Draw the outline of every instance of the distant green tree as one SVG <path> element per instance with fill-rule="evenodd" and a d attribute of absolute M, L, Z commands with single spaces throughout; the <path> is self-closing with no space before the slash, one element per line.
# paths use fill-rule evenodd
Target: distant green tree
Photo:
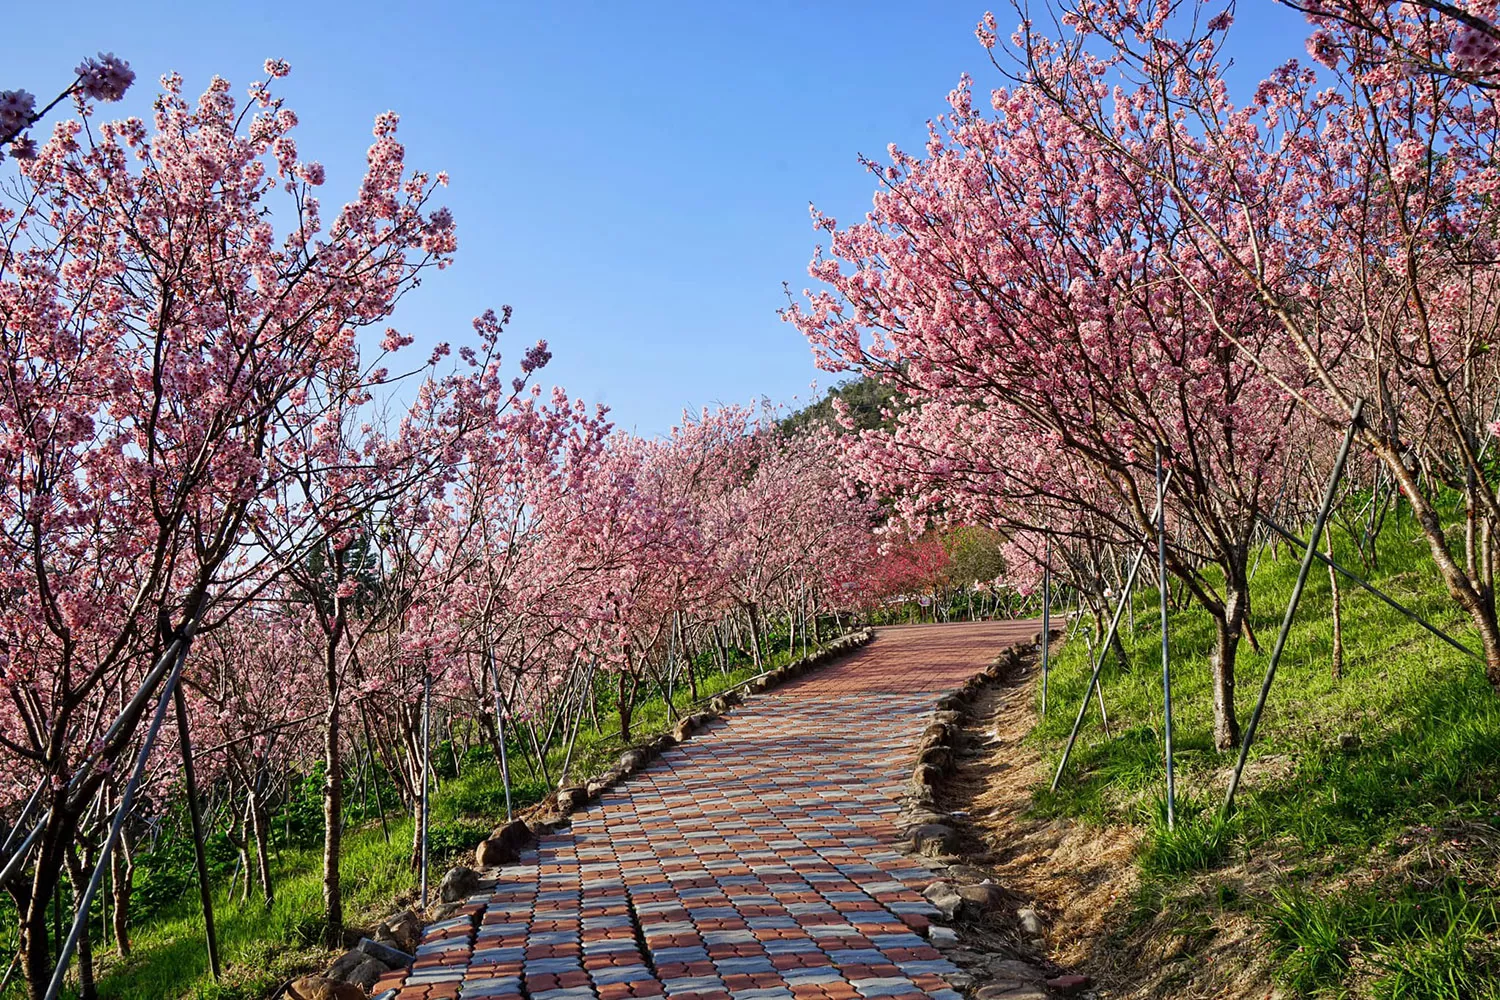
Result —
<path fill-rule="evenodd" d="M 857 430 L 882 428 L 891 430 L 894 425 L 886 411 L 899 411 L 903 406 L 892 386 L 870 378 L 848 379 L 828 388 L 825 397 L 792 413 L 780 422 L 781 430 L 790 435 L 825 426 L 840 434 L 847 433 L 839 422 L 834 407 L 834 399 L 840 399 L 848 406 Z"/>
<path fill-rule="evenodd" d="M 1005 568 L 1001 550 L 1005 540 L 1001 534 L 991 529 L 975 526 L 963 526 L 952 529 L 943 540 L 949 556 L 949 577 L 954 583 L 963 585 L 993 580 L 1001 575 Z"/>

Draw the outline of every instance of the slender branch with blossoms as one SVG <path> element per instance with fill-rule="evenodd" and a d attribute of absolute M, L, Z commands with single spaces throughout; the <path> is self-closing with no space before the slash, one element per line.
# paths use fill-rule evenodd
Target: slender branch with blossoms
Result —
<path fill-rule="evenodd" d="M 46 104 L 38 109 L 34 95 L 22 89 L 0 91 L 0 147 L 7 147 L 11 158 L 18 160 L 28 160 L 36 157 L 38 146 L 26 131 L 40 122 L 56 107 L 71 96 L 80 115 L 88 112 L 88 102 L 114 102 L 121 99 L 134 81 L 135 75 L 128 63 L 111 53 L 99 53 L 97 58 L 86 58 L 75 68 L 76 80 Z"/>

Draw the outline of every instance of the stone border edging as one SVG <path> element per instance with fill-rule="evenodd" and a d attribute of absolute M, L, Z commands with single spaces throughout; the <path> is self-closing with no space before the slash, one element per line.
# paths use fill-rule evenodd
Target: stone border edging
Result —
<path fill-rule="evenodd" d="M 948 774 L 954 765 L 961 710 L 969 705 L 989 682 L 1020 666 L 1022 651 L 1037 645 L 1043 638 L 1039 630 L 1030 640 L 1014 643 L 1002 649 L 984 669 L 972 675 L 960 686 L 937 699 L 929 724 L 924 730 L 915 755 L 912 774 L 900 803 L 902 810 L 912 821 L 898 828 L 908 847 L 905 853 L 928 858 L 952 854 L 954 831 L 940 822 L 950 817 L 935 810 L 935 787 L 939 780 Z"/>
<path fill-rule="evenodd" d="M 1056 627 L 1046 636 L 1039 630 L 1027 641 L 1016 642 L 1002 649 L 987 666 L 935 701 L 932 722 L 924 730 L 915 755 L 913 770 L 900 803 L 906 823 L 898 826 L 904 852 L 931 867 L 937 859 L 961 861 L 952 815 L 936 811 L 935 785 L 953 770 L 957 757 L 957 742 L 963 715 L 986 686 L 1020 667 L 1023 654 L 1064 634 Z M 1011 892 L 987 878 L 980 881 L 954 879 L 955 865 L 948 863 L 948 878 L 936 878 L 922 893 L 949 924 L 999 910 L 1011 903 Z M 975 993 L 976 1000 L 995 1000 L 1047 996 L 1044 989 L 1071 996 L 1092 985 L 1088 976 L 1066 974 L 1049 978 L 1041 970 L 1013 958 L 1001 957 L 1001 965 L 1008 977 L 989 986 L 980 986 Z M 933 924 L 928 927 L 929 942 L 942 950 L 959 947 L 958 933 L 951 927 Z M 1025 931 L 1037 938 L 1043 932 L 1034 910 L 1023 907 L 1014 912 Z M 966 982 L 953 984 L 964 988 L 976 986 L 972 976 L 965 973 Z"/>

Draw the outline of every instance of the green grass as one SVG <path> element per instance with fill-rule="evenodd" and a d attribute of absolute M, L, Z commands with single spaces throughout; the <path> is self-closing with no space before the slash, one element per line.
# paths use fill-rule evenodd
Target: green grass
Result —
<path fill-rule="evenodd" d="M 1137 862 L 1142 881 L 1136 916 L 1166 912 L 1184 928 L 1201 929 L 1203 915 L 1226 902 L 1255 916 L 1276 959 L 1281 984 L 1297 996 L 1395 998 L 1496 998 L 1500 949 L 1500 703 L 1478 662 L 1451 648 L 1345 580 L 1343 584 L 1344 667 L 1342 679 L 1333 679 L 1331 597 L 1326 568 L 1315 562 L 1261 725 L 1233 816 L 1226 819 L 1219 808 L 1235 754 L 1214 748 L 1208 658 L 1214 640 L 1211 619 L 1195 607 L 1170 614 L 1174 692 L 1174 741 L 1179 794 L 1177 829 L 1165 825 L 1160 653 L 1155 591 L 1136 594 L 1136 634 L 1123 636 L 1128 662 L 1108 661 L 1101 680 L 1113 738 L 1104 737 L 1096 701 L 1057 794 L 1038 787 L 1032 808 L 1037 815 L 1143 827 Z M 1371 582 L 1477 650 L 1472 629 L 1441 588 L 1411 522 L 1393 516 L 1379 540 L 1380 564 Z M 1252 585 L 1251 621 L 1263 652 L 1242 641 L 1236 676 L 1239 722 L 1246 725 L 1293 585 L 1300 552 L 1265 552 Z M 1054 658 L 1048 713 L 1030 737 L 1056 764 L 1089 677 L 1085 645 L 1075 639 Z M 1336 558 L 1359 571 L 1356 552 L 1336 537 Z M 1342 734 L 1358 735 L 1358 746 L 1343 748 Z"/>
<path fill-rule="evenodd" d="M 195 881 L 182 870 L 182 858 L 163 859 L 159 872 L 146 861 L 137 871 L 136 900 L 169 898 L 131 930 L 132 955 L 121 960 L 111 946 L 95 945 L 99 996 L 118 1000 L 257 1000 L 294 975 L 326 964 L 334 955 L 318 943 L 322 927 L 321 832 L 316 775 L 305 783 L 310 793 L 292 807 L 299 824 L 317 826 L 286 842 L 280 821 L 273 823 L 273 907 L 266 908 L 253 887 L 249 901 L 231 900 L 225 886 L 217 890 L 213 907 L 225 978 L 216 984 L 210 976 Z M 346 926 L 367 928 L 416 895 L 417 877 L 410 866 L 413 820 L 392 809 L 393 791 L 385 790 L 390 842 L 385 839 L 379 820 L 364 816 L 346 828 L 341 866 Z M 492 754 L 482 744 L 470 751 L 461 777 L 453 777 L 451 753 L 446 746 L 433 748 L 434 771 L 439 780 L 431 799 L 430 853 L 433 885 L 449 865 L 463 861 L 504 815 L 504 789 Z M 569 775 L 576 781 L 603 770 L 624 751 L 610 698 L 601 697 L 598 730 L 586 719 L 578 734 Z M 632 738 L 640 743 L 670 729 L 673 718 L 660 694 L 637 704 L 632 721 Z M 540 778 L 530 774 L 513 745 L 511 761 L 513 805 L 518 811 L 539 801 L 550 790 Z M 698 670 L 698 694 L 704 700 L 758 673 L 743 661 L 726 675 L 705 666 Z M 791 661 L 784 639 L 768 651 L 764 670 Z M 553 782 L 561 775 L 565 747 L 557 746 L 547 756 Z M 679 714 L 691 709 L 690 691 L 685 683 L 672 693 Z M 352 785 L 346 792 L 346 809 L 362 816 Z M 0 996 L 7 1000 L 24 996 L 23 986 L 16 982 Z M 7 954 L 14 953 L 14 922 L 8 924 Z M 228 866 L 219 864 L 220 881 L 226 881 Z"/>

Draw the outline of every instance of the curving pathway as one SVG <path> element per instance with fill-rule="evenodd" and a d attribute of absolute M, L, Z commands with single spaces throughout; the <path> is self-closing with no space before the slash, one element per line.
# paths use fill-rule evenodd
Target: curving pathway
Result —
<path fill-rule="evenodd" d="M 398 1000 L 614 1000 L 662 996 L 687 1000 L 852 1000 L 874 998 L 961 1000 L 943 976 L 956 970 L 923 936 L 933 909 L 918 891 L 933 877 L 928 869 L 897 851 L 894 817 L 917 739 L 937 697 L 983 667 L 1001 648 L 1035 634 L 1035 622 L 892 627 L 847 658 L 751 700 L 573 815 L 571 827 L 545 836 L 515 864 L 504 867 L 498 884 L 472 897 L 450 919 L 427 927 L 414 966 L 399 985 Z"/>

